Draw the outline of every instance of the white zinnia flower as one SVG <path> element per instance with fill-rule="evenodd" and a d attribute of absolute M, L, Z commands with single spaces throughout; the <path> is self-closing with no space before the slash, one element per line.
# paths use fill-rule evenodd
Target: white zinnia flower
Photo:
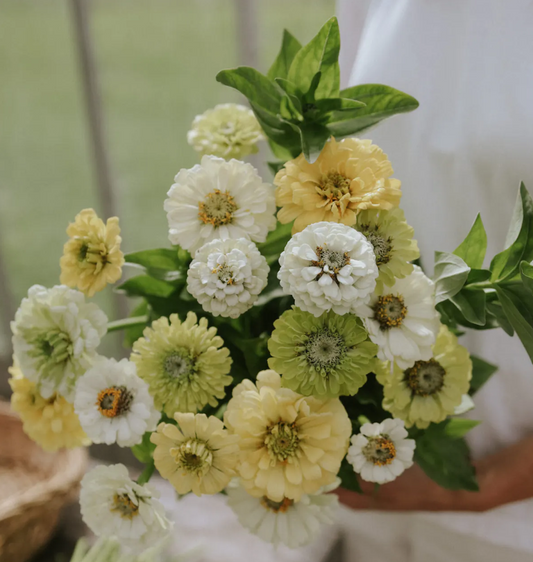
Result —
<path fill-rule="evenodd" d="M 402 420 L 389 418 L 380 423 L 366 423 L 362 426 L 359 434 L 352 436 L 351 441 L 351 446 L 348 451 L 347 459 L 353 467 L 355 472 L 360 474 L 363 480 L 380 484 L 391 482 L 413 464 L 413 455 L 415 447 L 415 441 L 411 439 L 406 439 L 408 434 Z"/>
<path fill-rule="evenodd" d="M 148 384 L 137 375 L 135 363 L 123 359 L 118 362 L 114 359 L 106 359 L 102 358 L 77 381 L 74 406 L 82 427 L 94 443 L 104 443 L 109 445 L 116 442 L 120 447 L 130 447 L 140 443 L 145 432 L 155 430 L 160 417 L 159 413 L 154 406 L 154 401 L 148 390 Z"/>
<path fill-rule="evenodd" d="M 278 276 L 284 292 L 294 297 L 296 306 L 318 317 L 325 311 L 333 310 L 337 314 L 355 313 L 361 304 L 366 304 L 375 288 L 378 271 L 372 245 L 361 233 L 345 225 L 331 222 L 319 222 L 308 226 L 301 232 L 294 235 L 287 244 L 279 260 L 281 266 Z"/>
<path fill-rule="evenodd" d="M 432 359 L 432 348 L 440 327 L 439 315 L 435 308 L 435 295 L 434 284 L 422 271 L 418 266 L 414 266 L 413 273 L 402 279 L 397 279 L 393 287 L 385 287 L 374 294 L 368 306 L 363 307 L 359 312 L 363 319 L 371 340 L 378 345 L 378 359 L 393 361 L 403 370 L 413 366 L 415 361 Z"/>
<path fill-rule="evenodd" d="M 170 530 L 173 524 L 166 518 L 164 508 L 158 498 L 160 493 L 148 484 L 140 485 L 130 479 L 126 467 L 121 464 L 107 466 L 97 466 L 85 475 L 81 483 L 80 504 L 83 520 L 97 536 L 116 536 L 123 544 L 131 549 L 146 548 L 160 541 Z"/>
<path fill-rule="evenodd" d="M 338 498 L 336 494 L 326 493 L 338 487 L 341 480 L 337 479 L 335 483 L 322 489 L 315 494 L 309 494 L 303 495 L 299 502 L 286 498 L 279 502 L 270 500 L 267 496 L 259 497 L 251 496 L 241 484 L 234 480 L 226 489 L 228 505 L 232 508 L 243 526 L 263 540 L 277 545 L 282 543 L 291 548 L 297 548 L 310 543 L 316 538 L 322 524 L 332 524 L 334 520 L 335 509 L 338 505 Z"/>
<path fill-rule="evenodd" d="M 45 399 L 57 392 L 71 402 L 74 397 L 74 387 L 77 379 L 90 367 L 97 356 L 96 351 L 101 339 L 107 331 L 107 317 L 97 305 L 85 302 L 84 294 L 62 285 L 47 289 L 39 285 L 35 285 L 28 290 L 28 297 L 23 299 L 12 324 L 14 354 L 25 377 L 38 385 L 38 390 Z"/>
<path fill-rule="evenodd" d="M 231 317 L 236 318 L 251 308 L 266 285 L 269 269 L 266 260 L 260 253 L 255 244 L 242 238 L 235 240 L 215 240 L 204 245 L 197 251 L 188 271 L 188 290 L 202 306 L 204 310 L 210 312 L 215 316 Z"/>
<path fill-rule="evenodd" d="M 199 164 L 190 169 L 182 169 L 176 176 L 164 205 L 169 225 L 169 238 L 172 243 L 190 251 L 193 256 L 197 249 L 209 241 L 216 239 L 233 239 L 244 238 L 257 242 L 264 242 L 269 230 L 273 230 L 276 224 L 274 187 L 263 182 L 257 171 L 252 165 L 233 159 L 228 161 L 212 156 L 204 156 Z"/>
<path fill-rule="evenodd" d="M 191 129 L 187 135 L 187 141 L 195 150 L 203 155 L 208 154 L 228 159 L 233 158 L 242 158 L 258 151 L 257 142 L 263 139 L 262 130 L 253 112 L 249 108 L 238 104 L 229 103 L 218 105 L 195 117 Z"/>

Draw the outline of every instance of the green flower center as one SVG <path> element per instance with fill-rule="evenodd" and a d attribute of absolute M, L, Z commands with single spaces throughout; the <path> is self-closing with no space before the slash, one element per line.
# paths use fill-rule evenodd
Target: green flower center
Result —
<path fill-rule="evenodd" d="M 125 494 L 115 494 L 113 500 L 113 504 L 111 508 L 111 511 L 119 514 L 122 518 L 131 520 L 139 514 L 139 506 L 134 503 L 129 496 L 130 495 L 123 493 Z"/>
<path fill-rule="evenodd" d="M 272 459 L 281 462 L 286 462 L 289 458 L 297 455 L 299 451 L 299 438 L 297 429 L 294 423 L 292 424 L 285 422 L 279 422 L 268 429 L 264 442 Z"/>
<path fill-rule="evenodd" d="M 261 497 L 261 505 L 266 509 L 275 513 L 284 513 L 294 504 L 294 500 L 288 498 L 284 498 L 281 502 L 276 502 L 270 499 L 266 496 Z"/>
<path fill-rule="evenodd" d="M 328 374 L 340 364 L 348 350 L 343 337 L 338 333 L 327 328 L 322 329 L 309 335 L 303 347 L 303 352 L 309 365 L 322 372 Z"/>
<path fill-rule="evenodd" d="M 345 195 L 350 192 L 351 181 L 343 175 L 336 171 L 332 170 L 323 176 L 320 181 L 319 185 L 317 188 L 318 193 L 328 200 L 330 202 L 335 202 L 341 199 Z"/>
<path fill-rule="evenodd" d="M 179 350 L 181 351 L 176 351 L 169 355 L 164 359 L 164 370 L 171 378 L 178 378 L 192 374 L 194 372 L 195 362 L 194 360 L 186 350 Z"/>
<path fill-rule="evenodd" d="M 362 450 L 363 455 L 371 462 L 375 465 L 382 466 L 391 464 L 396 456 L 396 449 L 393 441 L 389 439 L 387 435 L 383 435 L 381 436 L 375 436 L 367 437 L 368 442 Z"/>
<path fill-rule="evenodd" d="M 445 369 L 433 358 L 428 361 L 417 361 L 414 366 L 404 371 L 404 379 L 414 395 L 425 397 L 438 393 L 443 387 L 446 373 Z"/>
<path fill-rule="evenodd" d="M 379 228 L 376 224 L 373 228 L 369 225 L 361 225 L 360 231 L 373 246 L 376 262 L 378 267 L 389 262 L 391 258 L 392 242 L 390 237 L 386 238 L 379 233 Z"/>
<path fill-rule="evenodd" d="M 103 390 L 98 395 L 96 404 L 101 414 L 106 417 L 113 418 L 123 414 L 129 411 L 134 396 L 123 386 L 118 387 L 114 386 Z"/>
<path fill-rule="evenodd" d="M 395 327 L 399 327 L 407 314 L 407 308 L 402 297 L 389 294 L 388 295 L 380 296 L 374 307 L 374 318 L 380 323 L 382 331 Z"/>
<path fill-rule="evenodd" d="M 206 195 L 204 201 L 199 203 L 199 218 L 203 223 L 212 225 L 216 227 L 231 223 L 233 219 L 233 214 L 238 208 L 232 196 L 227 192 L 222 192 L 217 189 Z"/>
<path fill-rule="evenodd" d="M 207 443 L 196 438 L 192 438 L 180 444 L 178 447 L 169 450 L 179 468 L 191 473 L 201 476 L 205 475 L 211 468 L 213 460 L 213 455 Z"/>
<path fill-rule="evenodd" d="M 51 376 L 53 369 L 66 363 L 71 357 L 73 353 L 72 343 L 68 334 L 56 329 L 43 332 L 36 329 L 28 329 L 24 335 L 26 340 L 33 348 L 29 351 L 29 355 L 38 361 L 40 370 L 44 377 Z"/>

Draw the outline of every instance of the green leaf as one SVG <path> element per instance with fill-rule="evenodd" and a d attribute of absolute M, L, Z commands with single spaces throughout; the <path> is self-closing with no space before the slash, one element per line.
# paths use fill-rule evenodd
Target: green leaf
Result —
<path fill-rule="evenodd" d="M 487 235 L 479 213 L 469 233 L 462 243 L 459 245 L 453 253 L 458 256 L 461 257 L 468 266 L 474 269 L 480 269 L 482 268 L 487 246 Z"/>
<path fill-rule="evenodd" d="M 284 148 L 289 154 L 290 158 L 298 156 L 301 152 L 300 132 L 290 123 L 283 119 L 278 115 L 274 115 L 255 104 L 251 103 L 251 106 L 257 119 L 268 138 L 276 144 Z"/>
<path fill-rule="evenodd" d="M 282 46 L 274 62 L 268 72 L 267 76 L 270 80 L 274 80 L 276 78 L 287 78 L 290 66 L 295 56 L 302 47 L 300 43 L 290 32 L 285 29 L 283 33 Z"/>
<path fill-rule="evenodd" d="M 284 163 L 292 158 L 291 152 L 282 146 L 274 142 L 273 140 L 269 139 L 268 142 L 271 149 L 274 155 L 281 160 L 281 167 L 283 167 Z"/>
<path fill-rule="evenodd" d="M 508 335 L 512 337 L 514 334 L 514 329 L 510 323 L 506 315 L 500 302 L 498 301 L 494 301 L 492 302 L 487 302 L 486 306 L 486 310 L 488 314 L 492 315 L 496 320 L 498 324 L 504 331 Z"/>
<path fill-rule="evenodd" d="M 351 464 L 345 459 L 342 461 L 338 476 L 341 480 L 341 486 L 346 489 L 354 492 L 362 494 L 363 493 L 357 476 Z"/>
<path fill-rule="evenodd" d="M 449 297 L 449 299 L 459 310 L 467 321 L 478 326 L 484 326 L 486 322 L 486 294 L 481 290 L 473 290 L 463 289 L 453 296 Z"/>
<path fill-rule="evenodd" d="M 472 378 L 470 384 L 469 394 L 474 395 L 489 379 L 493 374 L 497 371 L 498 367 L 474 355 L 471 355 L 472 364 L 473 368 L 472 373 Z"/>
<path fill-rule="evenodd" d="M 520 272 L 522 281 L 525 287 L 533 294 L 533 266 L 526 261 L 522 261 L 520 265 Z"/>
<path fill-rule="evenodd" d="M 461 290 L 467 280 L 470 269 L 466 263 L 459 257 L 453 254 L 442 252 L 435 252 L 434 280 L 436 284 L 436 303 L 446 300 L 455 295 Z"/>
<path fill-rule="evenodd" d="M 328 124 L 331 133 L 337 138 L 349 136 L 362 131 L 393 115 L 412 111 L 419 106 L 418 101 L 411 96 L 388 86 L 377 84 L 364 84 L 340 91 L 340 97 L 357 100 L 365 103 L 365 107 L 351 111 L 342 111 L 332 115 Z"/>
<path fill-rule="evenodd" d="M 479 421 L 463 418 L 454 418 L 449 419 L 444 429 L 444 434 L 453 439 L 463 438 L 466 434 L 481 423 L 481 421 Z"/>
<path fill-rule="evenodd" d="M 140 475 L 137 480 L 138 485 L 143 485 L 149 482 L 155 470 L 155 462 L 152 458 L 146 465 L 144 469 Z"/>
<path fill-rule="evenodd" d="M 428 476 L 444 488 L 455 490 L 479 491 L 479 488 L 475 474 L 475 470 L 470 461 L 470 455 L 468 447 L 464 439 L 454 437 L 455 428 L 447 429 L 452 420 L 447 420 L 439 424 L 431 424 L 428 429 L 419 435 L 416 440 L 416 447 L 414 456 L 415 460 Z M 454 418 L 454 425 L 457 423 Z"/>
<path fill-rule="evenodd" d="M 472 269 L 469 274 L 467 280 L 467 284 L 484 282 L 489 280 L 491 276 L 490 270 L 482 269 Z"/>
<path fill-rule="evenodd" d="M 129 296 L 135 296 L 148 297 L 152 296 L 165 298 L 170 296 L 175 291 L 176 287 L 168 282 L 146 275 L 142 275 L 131 278 L 121 285 L 116 288 L 116 292 L 124 292 Z"/>
<path fill-rule="evenodd" d="M 280 162 L 267 162 L 267 164 L 269 168 L 274 176 L 278 173 L 278 171 L 284 167 L 284 162 L 278 161 Z"/>
<path fill-rule="evenodd" d="M 327 22 L 313 39 L 296 53 L 289 69 L 288 78 L 303 92 L 307 92 L 316 73 L 321 71 L 321 78 L 315 95 L 319 99 L 339 96 L 340 73 L 338 61 L 340 46 L 340 37 L 337 19 L 333 17 Z"/>
<path fill-rule="evenodd" d="M 518 274 L 521 261 L 531 262 L 533 259 L 533 201 L 524 184 L 521 183 L 511 222 L 507 236 L 505 245 L 506 249 L 494 257 L 491 263 L 492 279 L 494 281 L 511 278 Z"/>
<path fill-rule="evenodd" d="M 265 242 L 263 243 L 257 244 L 258 249 L 264 256 L 277 255 L 281 254 L 291 237 L 292 223 L 282 224 L 278 222 L 275 230 L 269 233 Z"/>
<path fill-rule="evenodd" d="M 158 269 L 170 271 L 179 269 L 181 265 L 177 250 L 165 249 L 155 249 L 132 253 L 125 255 L 125 260 L 127 263 L 131 263 L 139 265 L 148 269 Z"/>
<path fill-rule="evenodd" d="M 311 163 L 315 162 L 325 144 L 330 137 L 330 133 L 327 127 L 318 123 L 308 122 L 303 122 L 298 124 L 297 127 L 300 133 L 302 149 L 304 155 L 307 161 Z"/>
<path fill-rule="evenodd" d="M 156 446 L 150 439 L 152 432 L 146 432 L 143 436 L 141 443 L 130 448 L 135 457 L 141 462 L 145 464 L 149 463 L 153 457 L 153 451 L 155 450 Z"/>
<path fill-rule="evenodd" d="M 279 110 L 281 99 L 281 95 L 275 84 L 265 76 L 253 68 L 249 67 L 239 67 L 234 69 L 223 70 L 217 74 L 216 79 L 220 83 L 234 88 L 243 94 L 250 102 L 263 108 L 275 115 Z"/>

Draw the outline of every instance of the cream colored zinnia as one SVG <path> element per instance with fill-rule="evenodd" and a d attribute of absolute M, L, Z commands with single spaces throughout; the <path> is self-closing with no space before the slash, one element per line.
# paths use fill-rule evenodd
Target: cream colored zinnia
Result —
<path fill-rule="evenodd" d="M 23 423 L 23 430 L 28 436 L 45 450 L 52 452 L 62 448 L 73 448 L 90 445 L 90 441 L 81 426 L 78 418 L 74 411 L 73 405 L 57 394 L 53 394 L 50 398 L 45 399 L 38 393 L 36 384 L 23 377 L 19 368 L 16 364 L 8 370 L 12 377 L 9 382 L 13 392 L 11 399 L 11 408 L 19 414 Z"/>
<path fill-rule="evenodd" d="M 60 261 L 61 271 L 60 282 L 70 287 L 76 287 L 91 298 L 95 293 L 104 289 L 107 285 L 115 282 L 121 277 L 124 260 L 124 256 L 120 248 L 121 242 L 119 222 L 118 217 L 112 217 L 108 219 L 106 224 L 99 218 L 93 209 L 84 209 L 75 218 L 74 223 L 70 223 L 67 229 L 67 233 L 70 238 L 64 246 L 63 255 Z"/>
<path fill-rule="evenodd" d="M 338 399 L 322 400 L 312 397 L 305 397 L 287 388 L 281 388 L 281 377 L 273 370 L 259 372 L 256 384 L 246 379 L 235 388 L 224 417 L 226 425 L 231 432 L 240 436 L 240 458 L 237 468 L 243 485 L 252 496 L 259 497 L 267 496 L 271 501 L 282 502 L 285 498 L 299 502 L 303 495 L 316 493 L 323 486 L 327 486 L 335 481 L 341 462 L 347 451 L 351 432 L 351 423 L 343 406 Z"/>
<path fill-rule="evenodd" d="M 303 154 L 287 163 L 277 174 L 274 181 L 276 187 L 276 205 L 281 208 L 277 216 L 279 221 L 284 224 L 294 221 L 292 233 L 299 232 L 312 223 L 323 221 L 340 222 L 352 227 L 355 223 L 357 215 L 361 210 L 378 209 L 389 210 L 398 206 L 401 196 L 401 181 L 390 177 L 394 172 L 386 154 L 369 140 L 348 138 L 338 142 L 332 137 L 325 145 L 316 161 L 312 164 L 307 161 Z"/>
<path fill-rule="evenodd" d="M 155 465 L 162 477 L 168 480 L 181 495 L 191 491 L 197 495 L 218 493 L 226 487 L 234 475 L 239 451 L 238 443 L 239 437 L 228 433 L 221 420 L 213 416 L 208 417 L 204 414 L 176 413 L 174 417 L 178 425 L 161 423 L 150 439 L 156 446 L 154 453 Z"/>
<path fill-rule="evenodd" d="M 383 368 L 377 370 L 377 378 L 384 387 L 384 396 L 383 407 L 396 417 L 404 420 L 407 427 L 415 425 L 420 428 L 427 428 L 431 422 L 438 423 L 445 420 L 448 415 L 452 415 L 461 403 L 464 395 L 468 392 L 472 375 L 472 363 L 468 350 L 459 344 L 457 338 L 445 325 L 441 325 L 436 341 L 432 348 L 434 356 L 428 360 L 416 361 L 412 367 L 404 370 L 395 364 L 391 373 L 389 363 L 385 363 Z"/>

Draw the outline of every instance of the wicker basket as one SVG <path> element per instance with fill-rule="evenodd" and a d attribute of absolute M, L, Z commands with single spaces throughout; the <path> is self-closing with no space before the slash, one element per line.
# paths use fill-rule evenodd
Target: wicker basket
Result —
<path fill-rule="evenodd" d="M 22 425 L 18 417 L 10 411 L 9 403 L 0 401 L 0 562 L 25 562 L 50 539 L 57 525 L 61 509 L 77 496 L 79 483 L 85 471 L 87 460 L 87 453 L 85 449 L 65 450 L 54 453 L 46 453 L 23 433 Z"/>

